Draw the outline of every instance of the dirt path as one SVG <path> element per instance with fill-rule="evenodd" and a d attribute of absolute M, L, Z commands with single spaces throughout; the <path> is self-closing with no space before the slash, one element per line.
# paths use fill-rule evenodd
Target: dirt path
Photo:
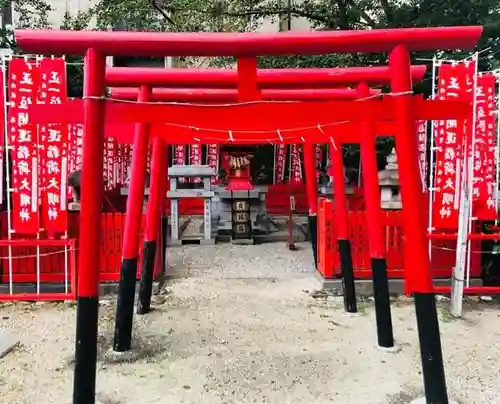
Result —
<path fill-rule="evenodd" d="M 196 276 L 179 279 L 169 286 L 169 294 L 156 300 L 156 311 L 135 319 L 134 354 L 125 362 L 117 362 L 108 354 L 114 319 L 114 298 L 104 299 L 101 311 L 100 338 L 101 353 L 98 368 L 98 391 L 101 404 L 213 404 L 226 403 L 327 404 L 404 404 L 423 393 L 414 310 L 408 299 L 398 299 L 393 306 L 393 319 L 396 337 L 403 349 L 399 354 L 387 354 L 375 349 L 374 313 L 371 301 L 360 302 L 360 314 L 348 315 L 343 312 L 341 297 L 313 298 L 310 293 L 319 285 L 314 275 L 302 270 L 277 279 L 227 279 L 219 277 Z M 52 403 L 63 404 L 71 402 L 72 382 L 72 355 L 74 340 L 75 308 L 62 304 L 21 304 L 3 306 L 0 310 L 0 326 L 11 330 L 21 339 L 21 346 L 0 361 L 0 395 L 2 402 L 15 404 Z M 496 305 L 474 303 L 464 320 L 452 320 L 443 308 L 441 326 L 449 390 L 461 404 L 500 404 L 499 364 L 500 336 L 498 329 L 500 313 Z M 255 260 L 247 263 L 246 273 L 250 273 Z M 189 260 L 180 260 L 189 270 Z M 202 255 L 204 260 L 210 258 L 206 250 Z"/>

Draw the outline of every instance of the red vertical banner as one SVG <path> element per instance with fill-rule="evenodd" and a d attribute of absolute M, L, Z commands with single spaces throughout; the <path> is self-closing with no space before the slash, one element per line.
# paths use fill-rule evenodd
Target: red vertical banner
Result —
<path fill-rule="evenodd" d="M 40 184 L 42 188 L 41 197 L 42 205 L 42 226 L 49 235 L 66 232 L 68 226 L 67 203 L 68 153 L 68 126 L 61 124 L 39 125 Z M 48 104 L 61 104 L 67 102 L 67 90 L 66 67 L 64 59 L 60 58 L 44 58 L 40 63 L 40 76 L 38 102 Z"/>
<path fill-rule="evenodd" d="M 207 165 L 214 169 L 216 176 L 212 178 L 212 184 L 216 183 L 217 178 L 219 162 L 219 145 L 215 144 L 208 144 L 207 147 Z"/>
<path fill-rule="evenodd" d="M 200 144 L 193 144 L 191 145 L 190 146 L 190 156 L 189 160 L 191 165 L 201 165 L 202 155 L 202 148 Z M 200 177 L 195 177 L 191 179 L 192 184 L 193 183 L 198 183 L 202 182 Z"/>
<path fill-rule="evenodd" d="M 9 89 L 10 107 L 8 116 L 9 122 L 9 142 L 11 146 L 12 174 L 12 216 L 12 229 L 16 232 L 22 234 L 37 234 L 40 228 L 39 217 L 38 163 L 37 136 L 37 130 L 36 125 L 29 124 L 29 106 L 35 102 L 38 77 L 38 70 L 34 61 L 15 58 L 9 63 Z"/>
<path fill-rule="evenodd" d="M 302 177 L 301 154 L 301 149 L 300 145 L 292 144 L 290 150 L 290 173 L 289 184 L 302 184 Z"/>
<path fill-rule="evenodd" d="M 435 126 L 436 151 L 435 194 L 433 204 L 433 224 L 436 229 L 458 229 L 459 195 L 463 160 L 463 147 L 465 126 L 463 121 L 448 120 L 438 122 Z M 466 72 L 463 65 L 442 64 L 439 69 L 438 99 L 442 100 L 459 99 L 466 97 Z"/>
<path fill-rule="evenodd" d="M 186 165 L 186 146 L 184 145 L 174 145 L 174 165 Z M 184 177 L 180 177 L 179 179 L 179 183 L 184 183 L 186 182 L 186 178 Z"/>
<path fill-rule="evenodd" d="M 5 102 L 5 76 L 6 72 L 4 68 L 0 68 L 0 106 L 1 110 L 0 115 L 0 205 L 4 204 L 3 203 L 3 196 L 4 188 L 3 190 L 4 176 L 4 141 L 6 128 L 5 125 L 6 103 Z"/>
<path fill-rule="evenodd" d="M 116 141 L 114 137 L 105 137 L 104 152 L 104 177 L 106 182 L 105 189 L 110 190 L 114 188 L 116 184 L 115 172 L 116 152 L 117 148 L 116 145 Z"/>
<path fill-rule="evenodd" d="M 275 182 L 278 184 L 282 184 L 284 179 L 285 172 L 286 156 L 287 145 L 283 144 L 276 145 L 275 162 Z"/>
<path fill-rule="evenodd" d="M 422 185 L 422 189 L 426 190 L 427 172 L 428 174 L 427 163 L 427 121 L 419 120 L 421 121 L 417 121 L 418 152 L 419 158 L 419 165 L 421 177 Z"/>
<path fill-rule="evenodd" d="M 316 147 L 315 151 L 316 159 L 316 175 L 318 180 L 321 174 L 321 173 L 319 168 L 322 166 L 323 158 L 323 149 L 321 144 L 317 144 Z"/>
<path fill-rule="evenodd" d="M 477 77 L 476 92 L 476 127 L 474 147 L 475 151 L 474 156 L 474 178 L 475 198 L 473 202 L 473 216 L 480 220 L 495 220 L 497 217 L 495 198 L 495 191 L 496 187 L 495 172 L 496 167 L 495 160 L 495 114 L 496 110 L 495 101 L 495 87 L 496 79 L 494 75 L 490 74 L 485 74 Z"/>

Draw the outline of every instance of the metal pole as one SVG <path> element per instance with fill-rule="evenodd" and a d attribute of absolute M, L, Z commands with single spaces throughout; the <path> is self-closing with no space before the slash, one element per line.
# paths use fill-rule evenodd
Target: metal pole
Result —
<path fill-rule="evenodd" d="M 433 119 L 430 123 L 431 132 L 430 153 L 429 176 L 429 206 L 428 229 L 428 233 L 432 233 L 434 229 L 432 223 L 433 225 L 433 212 L 434 190 L 434 171 L 435 145 L 435 122 Z M 436 72 L 437 68 L 436 59 L 435 55 L 432 60 L 433 63 L 432 68 L 432 99 L 435 99 L 436 95 Z M 429 237 L 428 248 L 429 258 L 432 263 L 432 241 Z"/>
<path fill-rule="evenodd" d="M 472 216 L 474 201 L 473 187 L 474 177 L 474 166 L 476 142 L 475 135 L 476 137 L 477 103 L 477 97 L 476 90 L 477 86 L 478 64 L 478 53 L 476 52 L 472 58 L 474 65 L 473 103 L 472 133 L 472 146 L 471 155 L 469 159 L 469 174 L 468 178 L 469 186 L 469 196 L 470 200 L 469 207 L 469 216 L 467 228 L 464 231 L 467 236 L 472 230 Z M 470 276 L 471 254 L 471 241 L 468 239 L 467 244 L 466 278 L 466 287 L 470 287 Z"/>

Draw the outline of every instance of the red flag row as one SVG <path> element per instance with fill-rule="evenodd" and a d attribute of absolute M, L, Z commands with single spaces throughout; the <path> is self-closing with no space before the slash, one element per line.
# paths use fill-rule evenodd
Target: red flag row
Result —
<path fill-rule="evenodd" d="M 436 158 L 433 209 L 433 228 L 438 229 L 446 229 L 453 230 L 458 228 L 459 200 L 461 196 L 461 184 L 464 183 L 471 188 L 472 216 L 479 220 L 494 220 L 498 217 L 495 196 L 496 184 L 498 180 L 495 176 L 495 89 L 496 77 L 491 74 L 481 74 L 476 76 L 476 65 L 469 61 L 464 63 L 442 64 L 439 69 L 438 97 L 443 100 L 460 99 L 474 101 L 475 110 L 470 119 L 439 121 L 435 125 Z"/>

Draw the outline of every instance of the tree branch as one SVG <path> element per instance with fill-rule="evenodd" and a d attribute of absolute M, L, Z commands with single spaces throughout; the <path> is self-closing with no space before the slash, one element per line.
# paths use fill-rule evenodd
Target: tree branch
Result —
<path fill-rule="evenodd" d="M 388 0 L 380 0 L 380 3 L 386 17 L 388 23 L 391 24 L 394 22 L 394 19 L 392 7 L 390 5 Z"/>
<path fill-rule="evenodd" d="M 154 9 L 159 13 L 160 13 L 167 23 L 173 26 L 175 26 L 176 25 L 174 21 L 172 19 L 165 11 L 157 2 L 157 0 L 151 0 L 151 4 Z"/>
<path fill-rule="evenodd" d="M 178 10 L 178 12 L 184 12 L 188 11 L 205 14 L 209 13 L 213 15 L 221 15 L 233 17 L 243 17 L 260 16 L 262 17 L 279 15 L 284 14 L 290 14 L 294 16 L 303 17 L 307 19 L 327 24 L 331 23 L 330 19 L 326 16 L 319 14 L 317 14 L 293 7 L 284 7 L 282 8 L 272 8 L 266 9 L 266 8 L 236 11 L 230 11 L 218 9 L 208 10 L 203 10 L 194 8 L 190 8 L 183 10 Z"/>

